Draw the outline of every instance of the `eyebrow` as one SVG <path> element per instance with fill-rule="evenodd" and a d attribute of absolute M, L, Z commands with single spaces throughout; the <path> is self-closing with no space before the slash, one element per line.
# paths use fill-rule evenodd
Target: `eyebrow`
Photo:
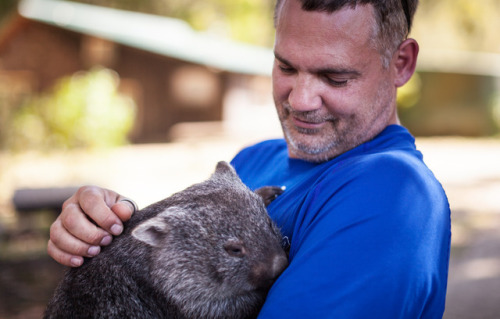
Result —
<path fill-rule="evenodd" d="M 314 68 L 313 73 L 318 74 L 327 74 L 344 75 L 348 75 L 353 77 L 357 77 L 362 76 L 360 72 L 352 69 L 332 67 L 326 67 L 324 68 L 315 69 Z M 285 64 L 289 66 L 293 67 L 293 64 L 291 63 L 286 59 L 278 54 L 279 53 L 274 52 L 274 55 L 276 59 Z"/>

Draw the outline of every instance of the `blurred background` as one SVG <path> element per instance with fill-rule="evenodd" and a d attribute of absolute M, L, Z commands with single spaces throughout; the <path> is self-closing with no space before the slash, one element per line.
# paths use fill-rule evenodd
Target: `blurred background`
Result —
<path fill-rule="evenodd" d="M 40 318 L 45 305 L 64 269 L 46 256 L 49 225 L 57 216 L 61 201 L 81 185 L 94 184 L 109 188 L 134 199 L 143 207 L 208 177 L 219 160 L 230 160 L 243 146 L 268 138 L 281 137 L 281 132 L 272 101 L 270 77 L 274 33 L 272 20 L 274 0 L 84 0 L 80 1 L 44 0 L 0 0 L 0 318 Z M 500 0 L 422 0 L 411 34 L 421 45 L 417 74 L 399 93 L 398 103 L 401 120 L 417 138 L 417 146 L 424 154 L 425 161 L 442 183 L 448 194 L 452 211 L 453 231 L 446 318 L 500 318 L 500 40 Z"/>

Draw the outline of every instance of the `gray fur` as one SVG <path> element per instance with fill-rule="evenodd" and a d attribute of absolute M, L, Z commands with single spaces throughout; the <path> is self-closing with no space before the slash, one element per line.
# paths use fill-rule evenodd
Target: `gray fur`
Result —
<path fill-rule="evenodd" d="M 125 225 L 125 231 L 97 256 L 87 260 L 81 267 L 70 269 L 58 287 L 45 312 L 45 318 L 250 318 L 256 316 L 272 283 L 287 265 L 286 255 L 280 245 L 281 235 L 268 216 L 261 195 L 269 202 L 282 191 L 277 187 L 269 187 L 258 191 L 259 196 L 249 190 L 239 179 L 230 165 L 220 161 L 215 172 L 209 180 L 192 186 L 135 214 Z"/>

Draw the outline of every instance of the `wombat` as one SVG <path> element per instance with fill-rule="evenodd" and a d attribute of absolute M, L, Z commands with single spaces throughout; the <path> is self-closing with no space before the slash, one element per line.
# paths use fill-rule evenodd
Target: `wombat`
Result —
<path fill-rule="evenodd" d="M 219 162 L 214 174 L 206 181 L 192 186 L 136 213 L 125 225 L 124 233 L 118 237 L 96 257 L 86 260 L 81 267 L 68 270 L 47 307 L 43 318 L 249 318 L 256 317 L 271 285 L 288 264 L 286 253 L 281 246 L 281 234 L 268 215 L 265 206 L 283 191 L 277 187 L 266 187 L 253 192 L 243 184 L 232 167 L 227 162 Z"/>

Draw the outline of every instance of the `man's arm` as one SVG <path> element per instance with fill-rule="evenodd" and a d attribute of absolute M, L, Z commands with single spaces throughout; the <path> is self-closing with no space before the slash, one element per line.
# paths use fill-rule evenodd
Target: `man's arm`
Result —
<path fill-rule="evenodd" d="M 100 246 L 107 245 L 112 241 L 112 235 L 119 235 L 123 230 L 123 222 L 129 220 L 135 209 L 134 204 L 122 196 L 112 191 L 93 186 L 85 186 L 80 189 L 64 203 L 62 211 L 50 229 L 50 237 L 47 248 L 48 254 L 58 262 L 66 266 L 77 267 L 83 263 L 83 257 L 92 257 L 100 253 Z"/>

